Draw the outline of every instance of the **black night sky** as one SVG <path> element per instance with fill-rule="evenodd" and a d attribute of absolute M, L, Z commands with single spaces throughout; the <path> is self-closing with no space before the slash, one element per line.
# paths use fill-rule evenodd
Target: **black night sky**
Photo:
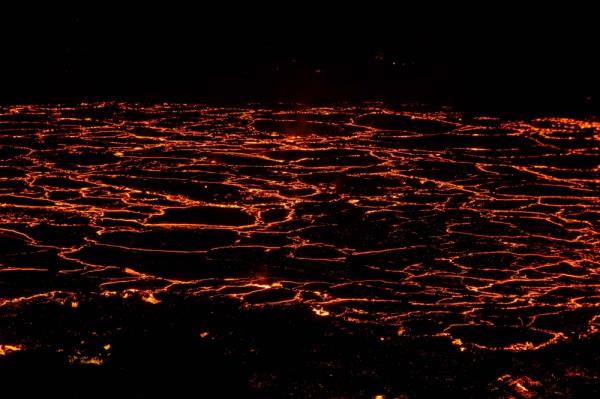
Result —
<path fill-rule="evenodd" d="M 35 13 L 16 12 L 3 14 L 4 59 L 0 67 L 1 102 L 44 102 L 116 99 L 146 101 L 177 101 L 227 103 L 265 102 L 295 102 L 312 103 L 377 100 L 393 103 L 415 102 L 491 111 L 595 112 L 598 107 L 598 62 L 593 53 L 597 35 L 589 10 L 548 9 L 529 11 L 514 9 L 484 9 L 392 6 L 348 9 L 295 3 L 270 9 L 265 6 L 209 6 L 162 9 L 158 7 L 130 8 L 68 8 Z"/>

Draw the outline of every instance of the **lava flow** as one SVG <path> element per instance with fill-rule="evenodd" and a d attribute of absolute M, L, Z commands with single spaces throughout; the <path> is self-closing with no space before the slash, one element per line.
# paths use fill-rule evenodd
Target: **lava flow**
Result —
<path fill-rule="evenodd" d="M 600 326 L 600 255 L 600 122 L 557 118 L 510 120 L 449 112 L 439 113 L 391 110 L 379 104 L 339 107 L 217 108 L 180 104 L 145 105 L 121 103 L 96 103 L 77 106 L 0 106 L 0 247 L 0 313 L 3 317 L 0 339 L 0 358 L 46 347 L 63 352 L 70 363 L 98 366 L 111 361 L 111 344 L 100 331 L 81 339 L 81 332 L 44 336 L 24 327 L 33 310 L 41 306 L 77 313 L 98 303 L 142 303 L 147 314 L 163 306 L 174 310 L 185 297 L 228 302 L 242 314 L 264 309 L 285 313 L 302 309 L 320 322 L 393 329 L 395 339 L 432 337 L 459 351 L 531 352 L 596 335 Z M 500 383 L 524 397 L 538 383 L 498 376 Z M 216 335 L 208 325 L 193 331 L 196 340 L 208 341 Z M 103 325 L 105 330 L 118 329 L 116 321 Z"/>

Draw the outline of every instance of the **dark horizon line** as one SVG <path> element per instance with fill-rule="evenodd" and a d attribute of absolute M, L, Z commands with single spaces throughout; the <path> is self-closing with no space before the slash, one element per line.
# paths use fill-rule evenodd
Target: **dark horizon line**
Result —
<path fill-rule="evenodd" d="M 147 105 L 168 104 L 183 104 L 205 106 L 234 107 L 246 107 L 251 105 L 312 107 L 317 106 L 367 106 L 371 104 L 381 104 L 402 110 L 409 110 L 427 112 L 445 111 L 515 118 L 553 116 L 573 116 L 589 118 L 600 118 L 600 106 L 594 101 L 566 104 L 562 103 L 515 103 L 498 105 L 498 103 L 465 101 L 461 102 L 427 101 L 420 99 L 392 99 L 381 97 L 368 97 L 346 99 L 334 98 L 323 99 L 261 98 L 213 98 L 193 96 L 160 96 L 126 95 L 113 96 L 91 95 L 89 96 L 63 96 L 9 99 L 0 99 L 0 106 L 23 105 L 74 106 L 86 104 L 118 103 Z"/>

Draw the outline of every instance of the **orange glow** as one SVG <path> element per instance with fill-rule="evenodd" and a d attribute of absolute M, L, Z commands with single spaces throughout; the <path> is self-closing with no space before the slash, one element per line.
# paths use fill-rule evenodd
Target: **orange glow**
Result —
<path fill-rule="evenodd" d="M 316 315 L 321 316 L 329 316 L 330 314 L 329 312 L 321 308 L 313 308 L 312 310 Z"/>
<path fill-rule="evenodd" d="M 101 358 L 97 357 L 81 356 L 73 356 L 69 358 L 69 362 L 72 364 L 92 365 L 97 366 L 104 364 L 104 362 Z"/>
<path fill-rule="evenodd" d="M 13 352 L 20 351 L 24 349 L 23 345 L 14 345 L 4 344 L 0 344 L 0 356 L 5 356 L 10 353 Z"/>

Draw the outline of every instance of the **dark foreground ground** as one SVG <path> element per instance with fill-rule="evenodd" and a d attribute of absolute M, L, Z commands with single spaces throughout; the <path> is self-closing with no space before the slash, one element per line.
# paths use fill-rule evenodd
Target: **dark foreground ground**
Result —
<path fill-rule="evenodd" d="M 199 298 L 171 298 L 158 305 L 151 305 L 135 299 L 126 300 L 90 297 L 74 311 L 68 306 L 42 301 L 22 307 L 9 316 L 5 308 L 2 322 L 3 338 L 12 342 L 26 342 L 35 348 L 10 354 L 0 359 L 5 389 L 19 397 L 38 393 L 54 397 L 77 398 L 100 397 L 316 397 L 429 397 L 449 395 L 460 397 L 546 398 L 596 397 L 599 393 L 598 374 L 598 336 L 579 338 L 535 351 L 493 351 L 478 349 L 461 350 L 442 337 L 398 337 L 395 328 L 387 326 L 363 325 L 315 317 L 313 313 L 296 306 L 240 310 L 237 303 Z"/>
<path fill-rule="evenodd" d="M 426 112 L 422 109 L 389 109 L 380 104 L 315 108 L 294 106 L 223 108 L 178 104 L 146 105 L 119 103 L 98 103 L 73 106 L 3 106 L 0 112 L 0 380 L 8 397 L 271 397 L 450 397 L 559 398 L 595 397 L 600 393 L 598 319 L 598 257 L 600 198 L 600 124 L 592 119 L 541 118 L 513 119 L 452 112 Z"/>

